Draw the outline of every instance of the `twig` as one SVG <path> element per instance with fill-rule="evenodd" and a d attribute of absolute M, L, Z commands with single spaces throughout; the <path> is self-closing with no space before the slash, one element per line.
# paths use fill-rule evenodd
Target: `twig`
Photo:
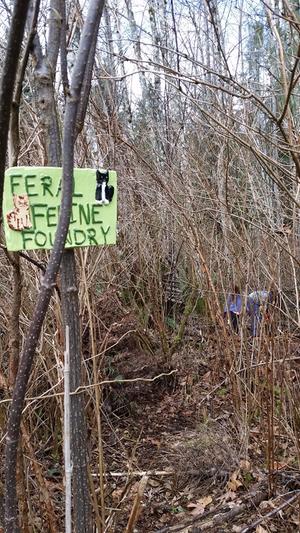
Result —
<path fill-rule="evenodd" d="M 45 266 L 40 262 L 21 251 L 19 251 L 18 254 L 21 257 L 38 268 L 45 274 L 46 270 L 46 266 Z M 15 263 L 10 253 L 7 249 L 6 246 L 0 243 L 0 247 L 4 252 L 8 258 L 10 262 L 10 263 L 15 264 Z M 60 299 L 60 292 L 59 287 L 55 283 L 54 289 L 57 293 L 57 294 Z"/>
<path fill-rule="evenodd" d="M 154 471 L 148 470 L 150 471 L 143 471 L 113 472 L 106 472 L 107 476 L 116 477 L 126 477 L 130 474 L 132 476 L 138 476 L 142 477 L 146 475 L 149 477 L 154 476 L 170 476 L 174 475 L 175 471 L 168 471 L 152 470 Z M 98 477 L 98 474 L 97 474 L 92 473 L 92 477 Z"/>
<path fill-rule="evenodd" d="M 214 387 L 211 391 L 206 394 L 204 398 L 200 401 L 199 405 L 200 405 L 204 402 L 208 400 L 218 389 L 228 382 L 228 378 L 225 378 L 224 380 Z"/>
<path fill-rule="evenodd" d="M 96 383 L 84 386 L 80 386 L 74 391 L 69 394 L 72 396 L 83 392 L 88 389 L 96 387 L 107 384 L 117 384 L 139 382 L 153 382 L 160 378 L 160 377 L 169 376 L 177 372 L 179 370 L 175 369 L 168 373 L 162 373 L 152 378 L 136 378 L 130 379 L 110 380 L 106 380 Z M 43 394 L 39 396 L 33 397 L 29 397 L 25 398 L 24 402 L 33 401 L 38 401 L 43 399 L 48 398 L 63 396 L 65 392 L 57 392 L 59 393 L 47 394 Z M 0 405 L 4 403 L 8 403 L 12 401 L 12 398 L 8 398 L 0 401 Z"/>
<path fill-rule="evenodd" d="M 32 258 L 23 252 L 19 252 L 19 255 L 26 260 L 36 266 L 41 270 L 42 270 L 44 273 L 46 269 L 44 265 L 36 260 Z M 6 254 L 8 255 L 9 253 L 5 245 L 4 245 L 0 243 L 0 248 L 2 248 L 5 253 Z"/>
<path fill-rule="evenodd" d="M 94 388 L 94 387 L 106 384 L 118 383 L 119 384 L 125 383 L 142 382 L 151 382 L 155 381 L 160 378 L 165 376 L 169 376 L 177 372 L 179 370 L 175 369 L 167 373 L 162 373 L 152 378 L 134 378 L 130 379 L 110 380 L 105 380 L 101 382 L 95 383 L 88 385 L 79 387 L 73 392 L 70 394 L 77 394 L 90 388 Z"/>
<path fill-rule="evenodd" d="M 108 351 L 117 346 L 125 337 L 131 333 L 136 333 L 139 331 L 136 329 L 133 329 L 126 331 L 115 343 L 105 348 L 105 349 L 98 353 L 88 358 L 85 358 L 85 362 L 92 360 L 103 355 Z"/>
<path fill-rule="evenodd" d="M 269 363 L 265 361 L 262 362 L 254 364 L 249 367 L 244 367 L 239 370 L 235 371 L 235 374 L 239 374 L 246 371 L 253 369 L 258 368 L 262 366 L 265 366 Z M 273 361 L 273 364 L 282 364 L 288 362 L 295 361 L 300 359 L 300 356 L 294 356 L 296 357 L 278 359 Z"/>

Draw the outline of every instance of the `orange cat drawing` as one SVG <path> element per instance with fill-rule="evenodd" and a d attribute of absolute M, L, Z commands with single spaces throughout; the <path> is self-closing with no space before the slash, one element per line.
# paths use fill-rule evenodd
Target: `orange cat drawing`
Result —
<path fill-rule="evenodd" d="M 18 195 L 14 194 L 13 197 L 14 208 L 12 211 L 8 212 L 6 216 L 9 227 L 14 230 L 19 231 L 24 229 L 28 229 L 32 227 L 32 224 L 30 219 L 29 206 L 29 202 L 28 195 L 24 194 Z"/>

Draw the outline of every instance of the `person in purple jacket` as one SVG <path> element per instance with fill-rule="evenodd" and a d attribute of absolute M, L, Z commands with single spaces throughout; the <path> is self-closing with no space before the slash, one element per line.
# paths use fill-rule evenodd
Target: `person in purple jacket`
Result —
<path fill-rule="evenodd" d="M 242 298 L 240 288 L 235 284 L 233 292 L 228 295 L 227 297 L 223 316 L 224 318 L 229 317 L 230 324 L 235 332 L 238 333 L 239 329 L 239 316 L 242 310 Z"/>

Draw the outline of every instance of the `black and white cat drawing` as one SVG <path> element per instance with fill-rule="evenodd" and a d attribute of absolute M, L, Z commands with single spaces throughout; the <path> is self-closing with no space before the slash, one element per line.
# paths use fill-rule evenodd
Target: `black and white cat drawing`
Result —
<path fill-rule="evenodd" d="M 108 205 L 111 201 L 113 197 L 114 193 L 114 186 L 108 185 L 109 177 L 109 171 L 102 172 L 96 169 L 96 191 L 95 195 L 96 203 L 103 205 Z"/>

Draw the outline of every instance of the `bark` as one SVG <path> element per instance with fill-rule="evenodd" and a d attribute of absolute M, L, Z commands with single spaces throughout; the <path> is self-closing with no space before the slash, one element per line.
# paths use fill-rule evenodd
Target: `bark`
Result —
<path fill-rule="evenodd" d="M 140 37 L 140 33 L 135 20 L 132 4 L 131 0 L 125 0 L 126 7 L 128 20 L 129 22 L 132 39 L 134 43 L 134 49 L 137 62 L 138 65 L 141 69 L 143 65 L 143 60 L 141 48 Z M 142 98 L 148 97 L 148 86 L 145 75 L 145 71 L 141 70 L 139 77 L 142 89 Z"/>
<path fill-rule="evenodd" d="M 231 73 L 227 59 L 226 55 L 225 50 L 224 36 L 221 29 L 220 18 L 218 10 L 218 6 L 210 0 L 205 0 L 205 4 L 206 4 L 209 12 L 210 18 L 210 23 L 212 24 L 216 40 L 217 49 L 223 61 L 224 68 L 226 73 L 228 73 L 229 77 L 232 78 Z"/>
<path fill-rule="evenodd" d="M 70 407 L 71 411 L 71 453 L 73 468 L 72 474 L 73 478 L 73 499 L 75 532 L 90 532 L 92 526 L 87 464 L 88 453 L 87 446 L 87 434 L 86 430 L 84 398 L 81 394 L 80 396 L 71 397 Z M 69 250 L 64 249 L 60 268 L 62 293 L 61 294 L 62 312 L 65 332 L 68 327 L 70 339 L 69 351 L 70 357 L 70 391 L 72 392 L 82 384 L 81 375 L 81 336 L 78 293 L 78 283 L 76 273 L 76 267 L 75 254 L 73 249 Z M 56 158 L 59 151 L 59 147 L 49 154 L 49 164 L 52 166 L 59 166 L 61 162 Z M 76 133 L 78 129 L 78 125 L 77 120 L 80 113 L 80 104 L 85 98 L 86 85 L 85 78 L 82 87 L 80 102 L 77 110 Z M 57 129 L 56 138 L 59 139 L 58 124 L 56 124 Z M 52 84 L 52 99 L 54 103 L 54 90 Z"/>
<path fill-rule="evenodd" d="M 51 69 L 52 78 L 54 81 L 55 75 L 57 62 L 60 45 L 61 27 L 62 23 L 61 6 L 61 0 L 51 0 L 49 22 L 49 29 L 48 40 L 49 46 L 47 52 L 47 58 L 49 65 Z"/>
<path fill-rule="evenodd" d="M 217 164 L 217 177 L 218 199 L 219 203 L 218 207 L 220 215 L 220 221 L 222 229 L 224 240 L 224 253 L 226 258 L 230 260 L 230 251 L 229 247 L 230 239 L 231 226 L 232 226 L 230 213 L 228 208 L 227 193 L 228 163 L 226 155 L 226 148 L 224 145 L 220 145 Z"/>
<path fill-rule="evenodd" d="M 83 533 L 92 531 L 92 522 L 89 490 L 88 473 L 87 432 L 86 427 L 84 399 L 83 395 L 73 395 L 71 399 L 71 449 L 73 468 L 73 498 L 75 531 Z M 78 283 L 76 273 L 75 250 L 64 250 L 61 266 L 62 310 L 64 325 L 64 331 L 68 326 L 70 335 L 70 392 L 76 390 L 82 383 L 82 372 L 81 363 L 82 359 L 80 321 L 79 316 Z M 104 5 L 104 0 L 99 7 L 94 33 L 91 42 L 83 80 L 83 84 L 77 111 L 75 140 L 83 127 L 90 91 L 97 39 L 98 29 Z"/>
<path fill-rule="evenodd" d="M 131 124 L 133 119 L 131 104 L 129 96 L 128 88 L 126 80 L 126 71 L 124 61 L 124 55 L 122 40 L 119 25 L 119 21 L 117 21 L 115 32 L 115 38 L 117 42 L 117 46 L 119 57 L 119 62 L 121 77 L 123 77 L 122 86 L 122 93 L 123 107 L 125 111 L 127 118 L 129 124 Z M 111 27 L 111 23 L 110 14 L 106 6 L 105 15 L 105 23 L 107 31 L 107 43 L 111 57 L 114 57 L 113 40 L 113 36 Z M 112 69 L 112 74 L 116 77 L 116 73 L 115 69 Z"/>
<path fill-rule="evenodd" d="M 29 4 L 29 0 L 16 0 L 15 2 L 9 34 L 1 81 L 0 86 L 0 220 L 2 217 L 2 203 L 6 157 L 8 134 L 12 100 L 15 81 L 20 53 L 25 27 Z"/>
<path fill-rule="evenodd" d="M 94 64 L 96 48 L 97 40 L 97 31 L 95 34 L 91 46 L 87 63 L 86 68 L 81 96 L 78 108 L 76 123 L 76 131 L 77 135 L 82 131 L 84 124 L 90 92 L 92 76 Z M 100 16 L 103 14 L 101 12 Z"/>
<path fill-rule="evenodd" d="M 13 254 L 9 254 L 13 271 L 13 291 L 11 309 L 9 343 L 9 386 L 13 388 L 17 372 L 19 359 L 20 341 L 20 336 L 19 319 L 21 304 L 22 284 L 22 280 L 20 266 L 20 257 L 18 253 Z"/>
<path fill-rule="evenodd" d="M 33 41 L 32 53 L 36 67 L 35 68 L 34 74 L 36 89 L 36 98 L 40 113 L 40 121 L 45 141 L 45 151 L 47 155 L 46 164 L 51 164 L 49 161 L 49 156 L 54 161 L 61 162 L 62 155 L 61 152 L 61 142 L 58 124 L 56 108 L 54 97 L 52 68 L 54 68 L 53 63 L 51 68 L 48 58 L 43 55 L 38 35 L 36 35 Z M 52 53 L 52 61 L 54 55 Z"/>
<path fill-rule="evenodd" d="M 20 314 L 22 295 L 22 280 L 20 264 L 20 255 L 17 253 L 7 253 L 8 257 L 11 263 L 13 280 L 13 287 L 9 326 L 9 364 L 8 381 L 9 389 L 12 390 L 14 386 L 19 362 L 20 342 Z M 17 475 L 18 495 L 20 515 L 22 516 L 22 533 L 29 533 L 28 504 L 26 497 L 26 482 L 24 468 L 25 468 L 22 442 L 19 447 L 17 461 Z"/>
<path fill-rule="evenodd" d="M 164 45 L 163 41 L 165 36 L 160 33 L 157 18 L 157 13 L 159 17 L 159 13 L 157 11 L 157 6 L 155 0 L 149 0 L 149 14 L 151 31 L 151 35 L 153 46 L 153 59 L 154 63 L 158 65 L 160 62 L 160 53 L 161 55 L 163 64 L 166 65 L 166 50 L 164 50 Z M 156 113 L 161 111 L 161 80 L 160 76 L 154 75 L 154 94 L 152 95 L 153 103 L 153 107 L 156 111 Z M 161 112 L 160 115 L 161 118 Z"/>
<path fill-rule="evenodd" d="M 66 30 L 67 32 L 66 23 L 66 11 L 65 0 L 61 0 L 61 5 L 60 9 L 61 15 L 61 25 L 60 48 L 60 61 L 62 80 L 64 95 L 66 99 L 66 95 L 67 96 L 69 88 L 68 72 L 67 65 L 67 58 L 66 35 Z"/>
<path fill-rule="evenodd" d="M 179 50 L 178 35 L 177 31 L 175 14 L 174 7 L 174 2 L 175 1 L 171 0 L 171 10 L 173 26 L 174 37 L 175 41 L 176 53 L 176 68 L 178 72 L 179 74 L 180 72 L 180 57 Z M 178 83 L 178 89 L 181 90 L 181 83 L 179 78 Z"/>
<path fill-rule="evenodd" d="M 73 495 L 74 521 L 75 531 L 83 533 L 92 531 L 91 514 L 89 491 L 87 461 L 87 433 L 85 420 L 84 403 L 84 396 L 81 394 L 71 395 L 71 449 L 73 469 Z M 79 320 L 78 284 L 76 274 L 75 254 L 73 250 L 65 250 L 63 256 L 61 266 L 62 306 L 62 310 L 64 325 L 64 331 L 68 326 L 70 334 L 70 393 L 74 391 L 82 384 L 81 355 L 81 336 Z"/>
<path fill-rule="evenodd" d="M 71 450 L 73 467 L 73 498 L 75 531 L 80 532 L 89 532 L 92 526 L 87 464 L 87 437 L 84 406 L 84 398 L 75 396 L 71 400 Z M 73 250 L 64 250 L 62 258 L 61 269 L 62 303 L 62 310 L 64 329 L 68 328 L 70 335 L 70 380 L 71 392 L 82 384 L 81 375 L 81 337 L 79 311 L 78 288 L 76 269 L 75 254 Z M 99 21 L 96 26 L 89 50 L 88 59 L 86 63 L 81 92 L 77 110 L 75 139 L 83 127 L 89 97 L 97 39 L 98 27 L 103 9 L 100 6 L 98 15 Z M 52 30 L 61 44 L 61 61 L 65 70 L 63 83 L 66 95 L 68 90 L 68 84 L 66 66 L 66 48 L 65 33 L 61 32 L 61 36 L 57 36 L 53 26 Z M 52 166 L 60 166 L 59 147 L 55 149 L 49 145 L 49 161 Z M 50 40 L 49 53 L 53 58 L 52 69 L 56 70 L 54 61 L 57 55 L 52 52 Z M 65 6 L 62 4 L 62 20 L 65 27 Z M 51 86 L 51 99 L 54 104 L 54 90 L 52 81 Z M 58 140 L 59 135 L 58 126 L 56 121 L 56 130 L 54 138 Z"/>
<path fill-rule="evenodd" d="M 6 442 L 5 467 L 5 533 L 15 533 L 17 529 L 16 465 L 21 419 L 24 400 L 32 363 L 42 326 L 61 261 L 70 220 L 72 201 L 74 156 L 75 129 L 77 112 L 88 55 L 96 29 L 100 20 L 99 11 L 103 6 L 103 0 L 90 1 L 87 17 L 84 26 L 79 48 L 78 54 L 74 68 L 70 90 L 70 95 L 67 99 L 64 122 L 62 194 L 61 209 L 53 248 L 51 252 L 49 262 L 41 286 L 33 316 L 25 342 L 16 379 L 12 402 L 8 418 Z M 12 53 L 16 53 L 13 48 Z"/>

